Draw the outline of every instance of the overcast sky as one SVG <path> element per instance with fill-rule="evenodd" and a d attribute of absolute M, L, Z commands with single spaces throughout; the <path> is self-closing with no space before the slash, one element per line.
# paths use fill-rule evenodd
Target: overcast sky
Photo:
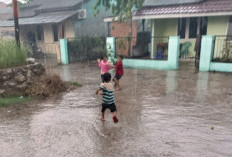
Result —
<path fill-rule="evenodd" d="M 0 2 L 2 2 L 7 3 L 7 4 L 12 2 L 12 0 L 0 0 Z M 17 0 L 22 2 L 24 0 Z"/>

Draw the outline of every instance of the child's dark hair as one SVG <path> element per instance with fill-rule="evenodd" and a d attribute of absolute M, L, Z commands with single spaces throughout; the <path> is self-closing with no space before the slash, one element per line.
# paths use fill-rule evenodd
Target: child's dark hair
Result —
<path fill-rule="evenodd" d="M 101 56 L 101 60 L 105 59 L 103 58 L 108 58 L 106 54 L 105 54 Z"/>
<path fill-rule="evenodd" d="M 118 56 L 122 61 L 124 57 L 123 56 L 123 55 L 120 55 Z"/>
<path fill-rule="evenodd" d="M 107 73 L 103 74 L 103 81 L 106 82 L 110 82 L 111 78 L 111 74 L 110 73 Z"/>

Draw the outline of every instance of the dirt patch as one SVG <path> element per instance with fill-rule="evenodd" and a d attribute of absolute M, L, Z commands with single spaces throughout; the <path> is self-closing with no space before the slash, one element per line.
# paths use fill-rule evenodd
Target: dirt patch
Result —
<path fill-rule="evenodd" d="M 71 88 L 67 83 L 61 80 L 60 76 L 53 74 L 45 74 L 47 75 L 43 75 L 34 80 L 33 84 L 25 91 L 26 96 L 37 97 L 48 97 L 58 93 L 66 91 Z"/>

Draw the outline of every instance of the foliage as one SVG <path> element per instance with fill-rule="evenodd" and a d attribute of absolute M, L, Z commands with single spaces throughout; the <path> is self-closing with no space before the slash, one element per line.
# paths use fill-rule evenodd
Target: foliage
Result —
<path fill-rule="evenodd" d="M 80 83 L 76 82 L 68 81 L 68 83 L 67 81 L 68 85 L 76 87 L 82 87 L 82 85 Z"/>
<path fill-rule="evenodd" d="M 232 44 L 227 42 L 225 39 L 224 44 L 222 50 L 221 49 L 220 54 L 222 56 L 218 57 L 215 57 L 213 60 L 213 62 L 221 62 L 228 63 L 232 63 Z"/>
<path fill-rule="evenodd" d="M 0 68 L 6 68 L 10 67 L 17 66 L 24 64 L 27 56 L 28 49 L 29 48 L 25 47 L 22 43 L 20 49 L 18 47 L 15 41 L 14 40 L 6 39 L 1 39 L 0 37 Z"/>
<path fill-rule="evenodd" d="M 111 10 L 112 14 L 115 16 L 119 17 L 119 21 L 122 22 L 126 19 L 130 18 L 132 14 L 132 12 L 136 9 L 140 9 L 142 7 L 144 0 L 97 0 L 97 1 L 94 7 L 94 14 L 95 16 L 99 13 L 100 9 L 105 8 L 105 10 Z"/>
<path fill-rule="evenodd" d="M 18 104 L 26 102 L 31 101 L 34 99 L 30 97 L 15 97 L 11 96 L 11 97 L 0 98 L 0 107 L 4 107 L 9 105 Z"/>
<path fill-rule="evenodd" d="M 106 39 L 101 37 L 92 37 L 84 36 L 80 38 L 77 38 L 68 42 L 69 56 L 70 63 L 71 62 L 73 62 L 87 60 L 94 60 L 101 57 L 105 54 L 106 54 Z"/>
<path fill-rule="evenodd" d="M 230 59 L 231 60 L 232 60 L 232 58 L 230 58 L 230 54 L 232 54 L 232 44 L 225 44 L 225 45 L 222 51 L 221 50 L 222 55 L 222 59 L 225 60 L 225 61 Z"/>
<path fill-rule="evenodd" d="M 24 4 L 28 4 L 32 2 L 33 1 L 35 0 L 23 0 L 24 2 Z"/>
<path fill-rule="evenodd" d="M 117 48 L 122 49 L 126 49 L 126 46 L 127 42 L 131 39 L 128 37 L 122 37 L 124 38 L 120 38 L 116 40 L 116 42 Z"/>
<path fill-rule="evenodd" d="M 113 50 L 112 46 L 110 46 L 112 45 L 108 43 L 107 46 L 107 57 L 110 62 L 114 65 L 114 64 L 116 60 Z"/>

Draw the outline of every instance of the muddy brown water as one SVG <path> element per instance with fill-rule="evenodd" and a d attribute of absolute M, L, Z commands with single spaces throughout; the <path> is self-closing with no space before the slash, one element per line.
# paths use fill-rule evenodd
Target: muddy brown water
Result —
<path fill-rule="evenodd" d="M 48 72 L 58 73 L 65 80 L 78 81 L 84 86 L 63 95 L 36 104 L 4 108 L 0 108 L 0 157 L 81 157 L 85 156 L 94 157 L 106 157 L 110 156 L 119 157 L 123 156 L 138 157 L 142 156 L 147 157 L 163 156 L 168 157 L 232 157 L 232 75 L 221 73 L 196 73 L 190 64 L 184 63 L 179 71 L 162 71 L 130 69 L 125 69 L 125 76 L 121 79 L 122 90 L 115 92 L 116 102 L 118 113 L 119 123 L 114 125 L 109 111 L 106 112 L 106 122 L 100 122 L 100 96 L 96 96 L 94 93 L 100 82 L 99 70 L 97 66 L 93 64 L 77 64 L 52 68 L 48 68 Z"/>

